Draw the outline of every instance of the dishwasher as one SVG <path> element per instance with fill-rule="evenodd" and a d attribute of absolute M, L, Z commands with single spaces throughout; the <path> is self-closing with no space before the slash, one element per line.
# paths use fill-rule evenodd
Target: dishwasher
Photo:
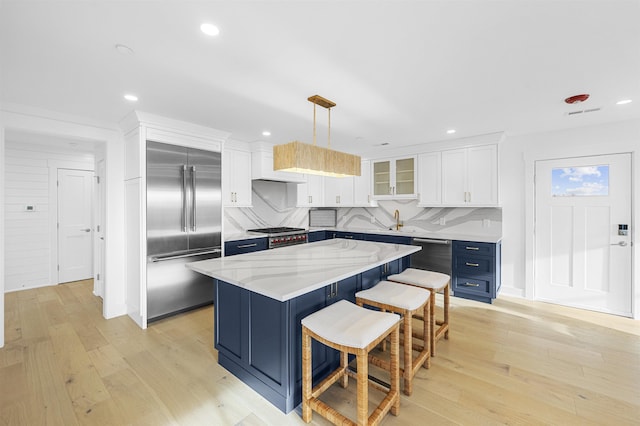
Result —
<path fill-rule="evenodd" d="M 410 257 L 410 265 L 412 268 L 433 271 L 443 273 L 451 276 L 452 266 L 452 247 L 451 240 L 442 239 L 420 238 L 413 238 L 411 244 L 422 247 L 420 251 L 413 253 Z"/>

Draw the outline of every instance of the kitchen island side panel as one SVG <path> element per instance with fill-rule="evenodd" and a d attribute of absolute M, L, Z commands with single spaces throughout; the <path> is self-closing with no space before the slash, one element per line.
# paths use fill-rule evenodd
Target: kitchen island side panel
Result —
<path fill-rule="evenodd" d="M 286 414 L 301 403 L 301 360 L 301 319 L 341 299 L 355 300 L 355 293 L 361 289 L 363 275 L 367 276 L 366 282 L 380 281 L 384 267 L 376 267 L 371 270 L 340 281 L 335 284 L 321 288 L 283 302 L 261 295 L 222 281 L 216 281 L 215 338 L 215 347 L 218 351 L 218 362 Z M 312 373 L 314 384 L 323 379 L 339 365 L 339 352 L 313 340 L 313 360 Z M 391 263 L 399 265 L 403 262 L 399 259 Z"/>

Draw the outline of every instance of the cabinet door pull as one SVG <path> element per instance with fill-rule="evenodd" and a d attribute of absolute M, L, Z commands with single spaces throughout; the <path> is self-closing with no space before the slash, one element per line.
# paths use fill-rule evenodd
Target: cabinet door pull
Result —
<path fill-rule="evenodd" d="M 312 204 L 312 196 L 308 196 L 308 200 L 309 204 Z"/>
<path fill-rule="evenodd" d="M 466 266 L 479 267 L 479 264 L 478 263 L 474 263 L 466 262 L 466 264 L 465 262 Z"/>
<path fill-rule="evenodd" d="M 475 283 L 466 282 L 462 285 L 469 287 L 478 287 L 481 285 L 477 283 Z"/>
<path fill-rule="evenodd" d="M 237 248 L 243 248 L 256 247 L 257 245 L 257 243 L 254 243 L 250 244 L 238 245 Z"/>
<path fill-rule="evenodd" d="M 479 247 L 475 247 L 467 246 L 464 248 L 467 250 L 471 250 L 478 251 L 479 249 Z"/>

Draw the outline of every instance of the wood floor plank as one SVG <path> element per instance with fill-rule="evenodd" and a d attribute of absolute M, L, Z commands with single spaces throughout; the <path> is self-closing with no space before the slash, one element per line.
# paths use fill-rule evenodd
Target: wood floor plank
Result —
<path fill-rule="evenodd" d="M 106 320 L 102 316 L 102 301 L 92 293 L 91 280 L 11 293 L 5 295 L 5 346 L 0 352 L 0 424 L 21 425 L 202 425 L 304 425 L 296 411 L 285 415 L 217 364 L 217 353 L 213 347 L 213 307 L 207 307 L 158 321 L 143 331 L 127 316 Z M 497 424 L 610 425 L 637 425 L 640 412 L 640 322 L 624 318 L 500 296 L 492 305 L 452 297 L 450 339 L 438 342 L 438 356 L 432 358 L 431 368 L 419 370 L 414 379 L 413 396 L 401 395 L 400 417 L 386 416 L 381 425 L 493 425 Z M 351 380 L 348 390 L 334 386 L 322 397 L 349 413 L 355 405 L 355 381 Z M 312 425 L 327 425 L 326 421 L 314 415 Z"/>

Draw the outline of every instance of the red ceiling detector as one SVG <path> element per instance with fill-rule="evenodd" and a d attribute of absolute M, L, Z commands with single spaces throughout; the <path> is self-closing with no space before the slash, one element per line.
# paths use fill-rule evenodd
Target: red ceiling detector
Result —
<path fill-rule="evenodd" d="M 585 101 L 589 98 L 590 94 L 578 94 L 580 95 L 575 95 L 567 98 L 564 100 L 567 104 L 571 104 L 580 103 Z"/>

